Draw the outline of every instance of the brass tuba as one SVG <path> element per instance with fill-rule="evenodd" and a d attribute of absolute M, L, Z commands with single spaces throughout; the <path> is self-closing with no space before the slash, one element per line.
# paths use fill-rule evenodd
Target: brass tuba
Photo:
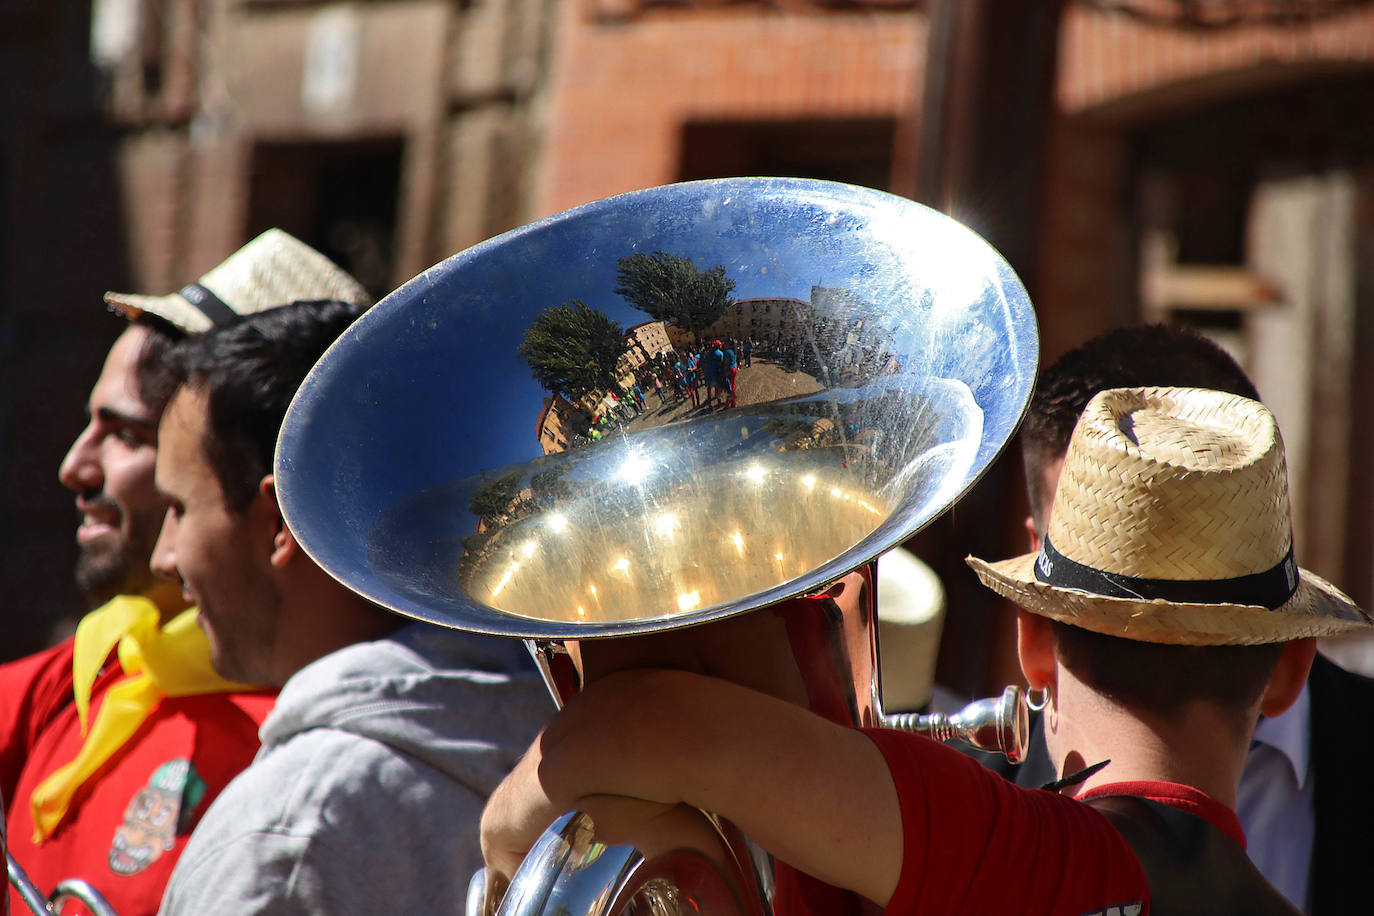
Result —
<path fill-rule="evenodd" d="M 1039 355 L 1034 317 L 1023 287 L 1007 264 L 970 230 L 918 204 L 874 190 L 810 180 L 747 178 L 673 184 L 594 202 L 481 243 L 414 278 L 363 316 L 311 371 L 289 411 L 276 450 L 276 482 L 283 513 L 305 551 L 342 583 L 397 613 L 442 625 L 526 639 L 557 700 L 610 671 L 647 664 L 686 667 L 773 693 L 844 723 L 922 728 L 1017 751 L 1025 739 L 1025 714 L 1019 691 L 949 720 L 900 720 L 884 715 L 878 678 L 876 557 L 908 538 L 966 492 L 1008 442 L 1028 401 Z M 505 894 L 476 877 L 469 913 L 769 913 L 775 888 L 770 860 L 719 817 L 689 810 L 682 827 L 694 839 L 659 850 L 602 846 L 585 816 L 571 813 L 550 829 Z"/>

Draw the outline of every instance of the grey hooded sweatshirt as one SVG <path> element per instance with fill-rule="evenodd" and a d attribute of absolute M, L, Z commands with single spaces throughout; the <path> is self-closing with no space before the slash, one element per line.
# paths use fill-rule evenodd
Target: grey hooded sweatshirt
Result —
<path fill-rule="evenodd" d="M 554 707 L 522 643 L 412 623 L 385 639 L 351 645 L 311 663 L 289 679 L 261 730 L 262 747 L 253 763 L 224 789 L 195 829 L 171 878 L 159 913 L 180 916 L 226 914 L 387 914 L 405 912 L 460 913 L 470 877 L 481 864 L 477 824 L 487 796 L 524 752 Z"/>

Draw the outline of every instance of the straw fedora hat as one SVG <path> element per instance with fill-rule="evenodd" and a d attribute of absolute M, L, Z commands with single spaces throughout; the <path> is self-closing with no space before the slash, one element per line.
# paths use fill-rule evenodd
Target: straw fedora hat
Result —
<path fill-rule="evenodd" d="M 162 318 L 189 334 L 202 333 L 213 326 L 229 323 L 238 317 L 301 300 L 334 299 L 367 306 L 373 302 L 360 283 L 319 252 L 280 229 L 268 229 L 199 279 L 172 294 L 153 296 L 107 292 L 103 299 L 115 310 L 131 320 L 146 312 Z"/>
<path fill-rule="evenodd" d="M 1029 611 L 1096 632 L 1143 641 L 1187 645 L 1260 644 L 1368 630 L 1374 621 L 1336 588 L 1294 562 L 1283 443 L 1272 414 L 1260 403 L 1217 391 L 1179 388 L 1105 390 L 1090 402 L 1076 426 L 1064 462 L 1042 551 L 993 564 L 970 556 L 968 561 L 985 585 Z"/>

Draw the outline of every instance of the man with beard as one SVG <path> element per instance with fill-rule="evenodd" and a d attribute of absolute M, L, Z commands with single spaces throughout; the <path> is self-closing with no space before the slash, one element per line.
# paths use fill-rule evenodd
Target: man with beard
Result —
<path fill-rule="evenodd" d="M 255 312 L 303 298 L 335 297 L 370 302 L 358 283 L 326 258 L 280 230 L 268 231 L 178 293 L 157 297 L 108 293 L 105 301 L 132 320 L 111 348 L 88 402 L 89 420 L 59 468 L 62 483 L 77 494 L 79 556 L 76 581 L 94 609 L 79 623 L 75 637 L 34 655 L 0 667 L 0 780 L 11 852 L 39 887 L 49 891 L 62 879 L 78 876 L 95 887 L 121 916 L 155 913 L 171 869 L 193 826 L 221 788 L 250 761 L 258 748 L 257 728 L 271 707 L 272 693 L 231 683 L 213 672 L 205 639 L 177 586 L 153 578 L 148 564 L 166 506 L 154 487 L 157 427 L 166 397 L 158 395 L 166 355 L 176 340 Z M 10 909 L 24 911 L 16 893 Z"/>

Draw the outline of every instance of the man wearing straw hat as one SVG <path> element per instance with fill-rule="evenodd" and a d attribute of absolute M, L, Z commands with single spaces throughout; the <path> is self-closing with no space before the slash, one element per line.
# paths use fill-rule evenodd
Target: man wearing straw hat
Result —
<path fill-rule="evenodd" d="M 1278 714 L 1299 695 L 1320 635 L 1368 630 L 1373 622 L 1339 591 L 1294 563 L 1282 442 L 1271 414 L 1256 401 L 1199 389 L 1116 389 L 1096 396 L 1074 429 L 1042 551 L 999 563 L 969 560 L 984 583 L 1020 604 L 1018 649 L 1024 674 L 1046 701 L 1046 737 L 1065 786 L 1062 793 L 1014 787 L 958 752 L 920 735 L 879 729 L 851 730 L 734 684 L 683 672 L 639 671 L 608 677 L 570 701 L 487 806 L 482 834 L 489 864 L 506 874 L 552 816 L 580 807 L 597 820 L 599 837 L 613 843 L 683 802 L 722 814 L 780 860 L 820 880 L 858 892 L 895 913 L 1296 913 L 1248 861 L 1234 807 L 1241 770 L 1257 716 Z"/>
<path fill-rule="evenodd" d="M 1282 716 L 1260 718 L 1240 783 L 1237 812 L 1247 835 L 1249 856 L 1277 889 L 1309 913 L 1338 912 L 1361 895 L 1362 850 L 1345 841 L 1345 823 L 1374 818 L 1374 797 L 1362 768 L 1352 763 L 1374 754 L 1374 731 L 1349 727 L 1352 710 L 1374 710 L 1374 681 L 1343 669 L 1318 653 L 1302 695 Z M 1112 329 L 1067 352 L 1042 373 L 1020 432 L 1032 513 L 1025 521 L 1034 551 L 1046 532 L 1059 473 L 1075 423 L 1092 396 L 1102 389 L 1160 383 L 1206 387 L 1258 399 L 1254 386 L 1236 361 L 1212 341 L 1183 327 L 1142 325 Z M 983 761 L 1023 786 L 1038 786 L 1056 777 L 1044 743 L 1042 718 L 1033 718 L 1027 761 L 1016 767 Z"/>
<path fill-rule="evenodd" d="M 148 562 L 166 508 L 153 483 L 157 425 L 164 403 L 155 393 L 167 353 L 175 340 L 299 298 L 341 297 L 365 306 L 371 299 L 354 279 L 323 256 L 281 230 L 268 230 L 195 282 L 163 297 L 108 293 L 105 301 L 131 321 L 114 343 L 90 396 L 89 420 L 61 465 L 59 477 L 77 496 L 78 584 L 95 609 L 80 621 L 74 639 L 0 668 L 0 788 L 7 804 L 8 841 L 16 859 L 45 893 L 65 878 L 82 877 L 104 895 L 121 916 L 155 913 L 166 881 L 192 827 L 218 792 L 257 753 L 257 727 L 272 705 L 272 695 L 225 681 L 211 669 L 205 639 L 177 586 L 153 579 Z M 11 910 L 26 911 L 15 894 Z"/>

